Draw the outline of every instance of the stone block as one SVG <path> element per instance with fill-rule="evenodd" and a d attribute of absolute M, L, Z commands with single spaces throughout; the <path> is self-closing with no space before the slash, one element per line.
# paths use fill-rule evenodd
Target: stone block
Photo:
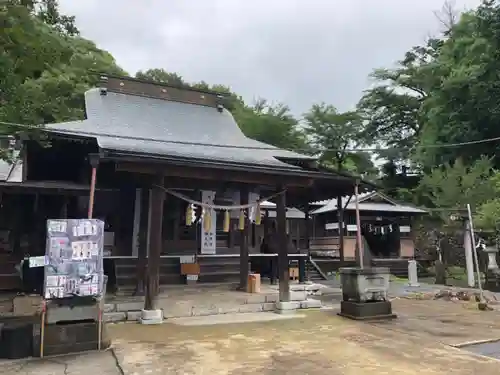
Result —
<path fill-rule="evenodd" d="M 160 308 L 156 310 L 141 310 L 141 312 L 140 323 L 146 325 L 155 325 L 162 324 L 163 322 L 163 312 Z"/>
<path fill-rule="evenodd" d="M 42 303 L 43 301 L 41 296 L 35 295 L 22 295 L 14 297 L 12 304 L 12 308 L 15 316 L 32 316 L 38 314 L 42 309 Z"/>
<path fill-rule="evenodd" d="M 291 285 L 289 288 L 290 291 L 305 291 L 307 286 L 308 285 L 302 284 L 297 284 L 295 285 Z"/>
<path fill-rule="evenodd" d="M 279 295 L 277 294 L 269 294 L 264 297 L 266 297 L 265 300 L 266 303 L 274 303 L 278 301 L 279 299 Z"/>
<path fill-rule="evenodd" d="M 103 308 L 103 312 L 106 313 L 110 312 L 114 312 L 116 308 L 115 304 L 104 304 Z"/>
<path fill-rule="evenodd" d="M 258 304 L 266 302 L 266 297 L 265 295 L 257 294 L 251 294 L 246 297 L 245 302 L 247 304 Z"/>
<path fill-rule="evenodd" d="M 116 304 L 116 311 L 119 312 L 135 311 L 139 311 L 143 309 L 144 307 L 144 302 L 140 301 L 138 302 L 130 302 L 120 303 Z"/>
<path fill-rule="evenodd" d="M 141 316 L 141 311 L 130 311 L 126 312 L 126 317 L 128 321 L 136 321 L 140 320 Z"/>
<path fill-rule="evenodd" d="M 204 316 L 217 315 L 219 314 L 219 310 L 217 306 L 193 306 L 192 311 L 192 316 Z"/>
<path fill-rule="evenodd" d="M 192 316 L 193 305 L 189 304 L 175 304 L 171 306 L 167 306 L 163 308 L 163 315 L 165 319 L 168 318 L 188 317 Z"/>
<path fill-rule="evenodd" d="M 98 320 L 98 303 L 91 305 L 84 305 L 71 307 L 67 306 L 58 306 L 54 304 L 48 305 L 46 317 L 46 322 L 49 324 L 68 321 Z"/>
<path fill-rule="evenodd" d="M 141 320 L 142 319 L 147 320 L 162 320 L 163 318 L 163 312 L 161 309 L 147 310 L 144 309 L 140 311 Z"/>
<path fill-rule="evenodd" d="M 239 308 L 239 312 L 242 313 L 250 313 L 261 312 L 262 310 L 262 304 L 247 304 L 245 305 L 241 305 Z"/>
<path fill-rule="evenodd" d="M 218 305 L 218 310 L 219 314 L 227 314 L 238 313 L 239 311 L 240 305 L 232 304 L 228 304 L 226 305 Z"/>
<path fill-rule="evenodd" d="M 126 320 L 126 313 L 124 312 L 110 312 L 108 313 L 104 313 L 103 316 L 103 321 L 108 322 L 117 322 Z"/>
<path fill-rule="evenodd" d="M 163 319 L 142 319 L 142 318 L 139 320 L 140 324 L 145 325 L 159 325 L 163 323 Z"/>
<path fill-rule="evenodd" d="M 276 306 L 275 302 L 267 302 L 262 304 L 262 311 L 274 311 Z"/>
<path fill-rule="evenodd" d="M 284 302 L 279 301 L 275 303 L 275 306 L 276 310 L 295 310 L 300 308 L 300 302 L 296 301 Z"/>
<path fill-rule="evenodd" d="M 295 314 L 297 310 L 296 309 L 284 310 L 279 309 L 275 309 L 274 311 L 276 314 L 287 315 Z"/>
<path fill-rule="evenodd" d="M 322 304 L 320 300 L 312 299 L 308 299 L 304 301 L 301 301 L 300 304 L 300 308 L 302 309 L 321 308 L 322 306 Z"/>
<path fill-rule="evenodd" d="M 303 301 L 307 299 L 307 294 L 304 290 L 302 291 L 290 291 L 290 300 L 293 301 Z"/>

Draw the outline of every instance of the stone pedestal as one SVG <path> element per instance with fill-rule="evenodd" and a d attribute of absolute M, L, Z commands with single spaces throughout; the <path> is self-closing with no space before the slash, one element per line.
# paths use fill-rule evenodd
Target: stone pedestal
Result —
<path fill-rule="evenodd" d="M 391 304 L 387 299 L 387 295 L 389 287 L 389 269 L 384 267 L 370 268 L 340 268 L 343 301 L 341 303 L 341 310 L 339 315 L 347 318 L 356 320 L 387 319 L 392 319 L 397 317 L 392 312 L 392 308 Z"/>
<path fill-rule="evenodd" d="M 408 263 L 408 277 L 409 283 L 408 281 L 408 286 L 413 287 L 419 287 L 420 285 L 418 281 L 418 275 L 417 262 L 414 260 L 409 260 Z"/>
<path fill-rule="evenodd" d="M 141 312 L 141 316 L 140 323 L 146 325 L 155 325 L 162 324 L 163 322 L 163 312 L 160 308 L 155 310 L 142 310 Z"/>
<path fill-rule="evenodd" d="M 300 302 L 298 301 L 292 301 L 288 302 L 276 302 L 275 309 L 275 313 L 280 314 L 293 314 L 297 311 L 296 310 L 300 308 Z"/>
<path fill-rule="evenodd" d="M 393 319 L 397 317 L 392 311 L 392 304 L 388 301 L 371 301 L 367 302 L 345 301 L 341 301 L 341 311 L 337 314 L 340 316 L 355 320 L 382 320 Z"/>

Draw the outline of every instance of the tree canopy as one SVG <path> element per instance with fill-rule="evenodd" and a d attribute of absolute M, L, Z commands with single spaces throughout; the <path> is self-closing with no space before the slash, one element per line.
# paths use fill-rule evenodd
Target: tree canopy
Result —
<path fill-rule="evenodd" d="M 410 47 L 393 68 L 377 68 L 371 76 L 375 84 L 362 94 L 356 108 L 342 112 L 332 103 L 317 103 L 301 116 L 294 115 L 285 103 L 272 103 L 264 99 L 249 103 L 227 86 L 215 83 L 190 82 L 166 67 L 151 67 L 136 73 L 135 77 L 176 86 L 213 90 L 227 95 L 226 107 L 233 115 L 244 133 L 251 138 L 279 147 L 319 156 L 321 163 L 341 170 L 354 172 L 379 181 L 391 195 L 401 195 L 419 205 L 457 207 L 471 202 L 488 224 L 500 219 L 500 205 L 497 201 L 500 162 L 499 141 L 483 141 L 500 137 L 500 15 L 499 1 L 484 0 L 480 6 L 458 16 L 448 6 L 446 17 L 438 19 L 444 26 L 443 34 L 431 37 L 422 45 Z M 0 23 L 4 26 L 0 31 L 0 121 L 27 124 L 42 124 L 84 118 L 83 92 L 98 83 L 98 73 L 127 75 L 110 53 L 96 47 L 95 43 L 80 36 L 73 16 L 61 14 L 57 0 L 8 0 L 0 5 Z M 14 131 L 10 126 L 1 125 L 0 131 L 4 134 Z M 377 168 L 373 163 L 374 157 L 380 157 L 382 166 Z M 355 151 L 365 147 L 376 148 L 377 152 Z"/>
<path fill-rule="evenodd" d="M 79 119 L 84 117 L 83 94 L 87 89 L 97 84 L 98 78 L 97 72 L 116 74 L 126 74 L 116 63 L 111 54 L 96 47 L 93 42 L 80 37 L 73 18 L 59 14 L 56 0 L 33 1 L 23 0 L 10 0 L 0 6 L 0 24 L 5 25 L 0 32 L 0 80 L 2 84 L 0 95 L 0 121 L 33 125 Z M 1 132 L 7 133 L 13 130 L 2 125 Z"/>

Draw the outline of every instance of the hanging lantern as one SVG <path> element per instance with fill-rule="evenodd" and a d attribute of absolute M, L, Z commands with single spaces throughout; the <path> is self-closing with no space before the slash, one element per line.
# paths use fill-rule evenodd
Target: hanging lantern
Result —
<path fill-rule="evenodd" d="M 185 219 L 186 226 L 190 226 L 192 223 L 192 218 L 193 214 L 192 205 L 190 204 L 188 204 L 186 208 Z"/>
<path fill-rule="evenodd" d="M 203 210 L 203 227 L 205 232 L 209 232 L 211 228 L 211 209 L 207 209 L 209 208 Z"/>
<path fill-rule="evenodd" d="M 244 230 L 245 226 L 245 214 L 243 208 L 241 211 L 240 209 L 240 214 L 239 218 L 238 227 L 239 230 Z"/>
<path fill-rule="evenodd" d="M 230 224 L 230 214 L 228 210 L 227 209 L 224 213 L 223 230 L 225 233 L 229 232 Z"/>
<path fill-rule="evenodd" d="M 260 203 L 258 203 L 256 207 L 255 218 L 255 224 L 260 226 L 262 218 L 260 206 Z"/>

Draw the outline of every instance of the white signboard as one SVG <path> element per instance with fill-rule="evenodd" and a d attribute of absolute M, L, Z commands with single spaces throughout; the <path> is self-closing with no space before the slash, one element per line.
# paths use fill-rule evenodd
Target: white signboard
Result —
<path fill-rule="evenodd" d="M 336 223 L 326 223 L 325 226 L 325 230 L 338 230 L 339 228 L 339 223 L 335 222 Z M 345 225 L 344 223 L 344 227 L 345 229 Z"/>
<path fill-rule="evenodd" d="M 205 224 L 204 226 L 205 215 L 202 215 L 201 223 L 200 227 L 201 233 L 201 254 L 216 254 L 216 214 L 214 209 L 203 208 L 204 210 L 208 210 L 211 217 L 211 223 L 209 231 L 205 231 Z M 211 191 L 202 191 L 202 203 L 207 204 L 213 204 L 215 199 L 215 192 Z"/>
<path fill-rule="evenodd" d="M 30 268 L 39 267 L 44 267 L 47 263 L 47 257 L 45 256 L 38 256 L 34 257 L 30 257 L 29 260 L 29 266 Z"/>

